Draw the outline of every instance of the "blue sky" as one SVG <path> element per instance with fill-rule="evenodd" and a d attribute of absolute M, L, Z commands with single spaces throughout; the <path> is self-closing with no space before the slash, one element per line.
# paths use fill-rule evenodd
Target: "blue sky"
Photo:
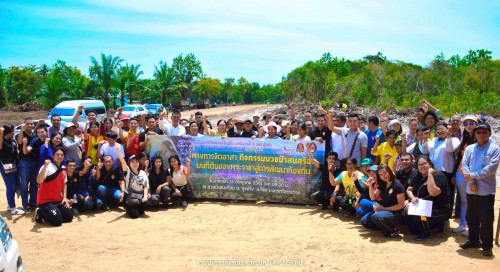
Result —
<path fill-rule="evenodd" d="M 465 55 L 469 49 L 487 49 L 493 51 L 493 57 L 498 60 L 500 51 L 500 1 L 330 1 L 214 0 L 209 1 L 175 0 L 169 1 L 149 0 L 133 1 L 111 0 L 53 1 L 40 0 L 36 1 L 0 0 L 0 65 L 5 68 L 13 65 L 46 64 L 50 66 L 60 59 L 88 74 L 91 56 L 98 58 L 101 52 L 123 58 L 130 64 L 140 64 L 146 78 L 151 78 L 155 67 L 163 59 L 170 64 L 173 58 L 181 54 L 193 53 L 201 63 L 205 74 L 212 78 L 244 77 L 251 82 L 266 84 L 278 83 L 288 72 L 310 60 L 318 60 L 325 51 L 339 57 L 354 60 L 380 51 L 391 60 L 400 60 L 426 66 L 438 53 L 443 52 L 447 58 L 454 54 Z"/>

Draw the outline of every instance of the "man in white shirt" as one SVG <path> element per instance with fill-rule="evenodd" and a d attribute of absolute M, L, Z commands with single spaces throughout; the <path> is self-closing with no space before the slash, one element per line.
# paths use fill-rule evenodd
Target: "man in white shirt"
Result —
<path fill-rule="evenodd" d="M 102 156 L 108 155 L 112 157 L 113 161 L 113 167 L 118 167 L 119 165 L 119 161 L 118 154 L 116 149 L 116 145 L 119 145 L 120 147 L 121 152 L 122 156 L 125 156 L 124 150 L 123 146 L 117 143 L 116 143 L 118 136 L 115 132 L 111 131 L 107 132 L 106 136 L 107 138 L 107 142 L 103 144 L 99 144 L 99 151 L 97 155 L 98 159 L 100 160 Z"/>
<path fill-rule="evenodd" d="M 165 113 L 160 113 L 159 128 L 165 132 L 165 135 L 179 136 L 183 136 L 187 134 L 186 133 L 185 127 L 180 124 L 181 115 L 179 111 L 175 109 L 172 113 L 172 119 L 171 123 L 168 119 L 168 115 L 166 119 L 165 117 Z"/>

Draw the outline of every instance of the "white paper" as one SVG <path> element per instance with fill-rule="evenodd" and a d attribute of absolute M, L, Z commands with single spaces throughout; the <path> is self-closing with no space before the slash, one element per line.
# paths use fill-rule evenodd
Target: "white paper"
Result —
<path fill-rule="evenodd" d="M 412 202 L 410 202 L 408 212 L 409 215 L 415 215 L 420 216 L 431 217 L 432 213 L 432 206 L 433 202 L 428 200 L 426 200 L 418 199 L 417 205 Z"/>

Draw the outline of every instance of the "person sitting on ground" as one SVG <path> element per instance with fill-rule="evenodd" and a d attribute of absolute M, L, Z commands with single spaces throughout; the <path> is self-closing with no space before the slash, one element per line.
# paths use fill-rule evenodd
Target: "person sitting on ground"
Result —
<path fill-rule="evenodd" d="M 171 198 L 173 202 L 177 205 L 181 205 L 186 208 L 188 204 L 187 201 L 191 199 L 193 195 L 188 179 L 190 175 L 191 171 L 191 160 L 187 158 L 186 161 L 186 166 L 181 165 L 178 155 L 171 155 L 168 160 L 170 167 L 170 174 L 167 178 L 168 183 L 171 187 Z"/>
<path fill-rule="evenodd" d="M 85 211 L 91 209 L 94 203 L 87 188 L 84 180 L 88 173 L 92 167 L 91 160 L 85 160 L 83 168 L 81 171 L 76 169 L 76 162 L 72 159 L 67 159 L 66 163 L 67 181 L 67 187 L 66 198 L 70 201 L 73 214 L 79 214 L 80 211 Z"/>
<path fill-rule="evenodd" d="M 171 190 L 168 181 L 167 177 L 170 175 L 167 169 L 165 169 L 163 161 L 162 156 L 158 154 L 153 157 L 153 167 L 149 171 L 149 177 L 150 193 L 149 191 L 150 197 L 147 203 L 147 206 L 158 206 L 161 202 L 164 208 L 168 208 L 168 202 L 171 194 Z"/>
<path fill-rule="evenodd" d="M 329 203 L 336 204 L 345 210 L 350 214 L 355 214 L 356 195 L 358 192 L 358 187 L 363 188 L 362 182 L 366 182 L 366 178 L 363 173 L 357 170 L 357 162 L 356 158 L 352 157 L 347 157 L 346 170 L 337 175 L 333 182 L 335 186 L 334 192 Z M 355 183 L 359 183 L 357 187 Z M 343 190 L 340 190 L 342 186 Z"/>
<path fill-rule="evenodd" d="M 330 199 L 335 189 L 333 181 L 334 179 L 329 176 L 335 177 L 342 173 L 340 169 L 336 167 L 336 161 L 338 157 L 337 153 L 333 152 L 328 153 L 326 162 L 321 164 L 315 159 L 310 151 L 311 142 L 306 142 L 308 157 L 312 164 L 321 171 L 321 182 L 319 190 L 311 194 L 310 198 L 315 200 L 319 204 L 321 204 L 323 210 L 327 209 L 330 203 Z M 333 202 L 333 210 L 339 210 L 338 206 Z"/>
<path fill-rule="evenodd" d="M 136 156 L 139 161 L 139 170 L 141 170 L 147 173 L 149 173 L 149 158 L 147 153 L 143 152 L 141 152 Z"/>
<path fill-rule="evenodd" d="M 420 200 L 432 201 L 432 212 L 431 217 L 413 215 L 409 215 L 409 226 L 411 231 L 418 234 L 416 240 L 421 241 L 428 239 L 431 236 L 430 231 L 435 226 L 441 234 L 444 231 L 445 221 L 447 221 L 450 207 L 448 197 L 448 183 L 445 176 L 440 171 L 433 169 L 433 164 L 429 157 L 425 155 L 421 155 L 417 160 L 418 169 L 418 173 L 410 182 L 407 190 L 406 191 L 409 201 L 417 205 Z"/>
<path fill-rule="evenodd" d="M 372 185 L 366 183 L 366 187 L 361 190 L 362 193 L 357 194 L 356 199 L 356 217 L 361 218 L 365 215 L 371 212 L 374 213 L 373 204 L 376 202 L 371 200 L 368 190 L 368 186 L 369 186 L 373 186 L 373 190 L 377 190 L 377 182 L 373 182 Z M 377 177 L 378 165 L 371 165 L 367 170 L 365 176 L 372 179 L 376 181 Z M 381 200 L 380 196 L 377 200 Z M 359 192 L 359 187 L 358 190 Z"/>
<path fill-rule="evenodd" d="M 128 160 L 130 165 L 127 165 L 124 158 L 119 153 L 119 158 L 124 175 L 125 187 L 126 194 L 125 197 L 125 206 L 126 212 L 131 218 L 135 219 L 144 213 L 146 205 L 145 203 L 149 200 L 148 196 L 149 190 L 149 180 L 147 175 L 144 171 L 139 169 L 140 163 L 138 158 L 134 155 L 130 156 Z"/>
<path fill-rule="evenodd" d="M 119 205 L 123 200 L 125 192 L 124 178 L 121 169 L 113 166 L 113 158 L 109 155 L 104 155 L 102 158 L 102 162 L 99 162 L 97 166 L 95 180 L 95 189 L 97 200 L 96 198 L 96 203 L 97 207 L 101 207 L 101 209 L 106 210 L 110 207 L 115 207 Z M 121 152 L 118 150 L 119 146 L 114 147 L 117 148 L 117 153 L 120 158 Z"/>
<path fill-rule="evenodd" d="M 53 149 L 53 156 L 52 160 L 46 159 L 37 177 L 37 182 L 40 186 L 38 190 L 37 201 L 38 208 L 35 213 L 35 221 L 38 223 L 46 222 L 54 226 L 59 226 L 63 223 L 71 222 L 73 218 L 73 213 L 70 207 L 71 203 L 66 197 L 67 193 L 67 175 L 63 165 L 64 157 L 64 152 L 62 147 L 58 146 Z"/>
<path fill-rule="evenodd" d="M 377 173 L 377 181 L 378 186 L 375 191 L 372 184 L 376 181 L 372 178 L 369 178 L 367 182 L 368 184 L 370 199 L 377 202 L 373 205 L 374 212 L 370 212 L 362 217 L 361 220 L 362 225 L 366 228 L 372 228 L 377 227 L 383 231 L 385 237 L 392 238 L 399 236 L 399 230 L 398 225 L 401 223 L 402 219 L 401 213 L 404 207 L 404 203 L 405 199 L 404 194 L 405 193 L 403 185 L 397 180 L 388 165 L 384 164 L 379 166 Z"/>

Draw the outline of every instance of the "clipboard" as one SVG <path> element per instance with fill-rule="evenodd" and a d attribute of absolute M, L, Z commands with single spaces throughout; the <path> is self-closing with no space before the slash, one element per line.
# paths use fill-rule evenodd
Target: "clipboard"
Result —
<path fill-rule="evenodd" d="M 431 217 L 432 213 L 432 208 L 433 202 L 429 200 L 418 199 L 418 200 L 417 204 L 416 204 L 412 202 L 409 203 L 408 214 L 411 215 L 430 217 Z"/>

